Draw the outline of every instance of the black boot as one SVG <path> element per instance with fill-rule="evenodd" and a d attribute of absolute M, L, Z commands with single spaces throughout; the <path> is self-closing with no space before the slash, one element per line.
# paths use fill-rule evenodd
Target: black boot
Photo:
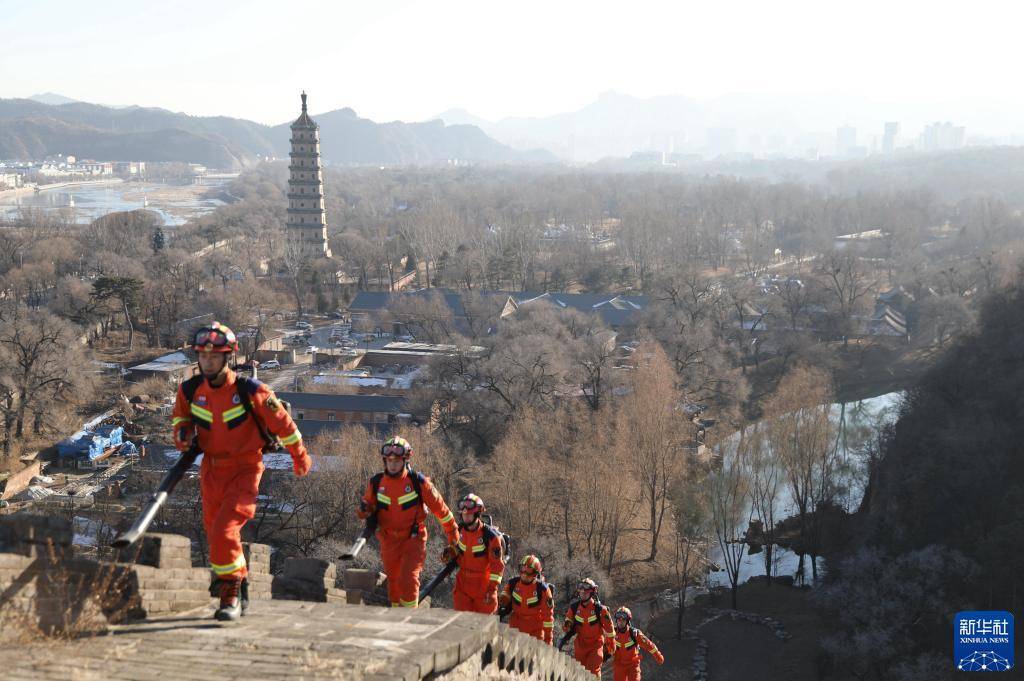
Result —
<path fill-rule="evenodd" d="M 237 621 L 241 615 L 241 600 L 239 594 L 242 581 L 240 578 L 220 579 L 220 606 L 215 614 L 215 619 L 219 621 Z"/>
<path fill-rule="evenodd" d="M 249 605 L 249 584 L 247 578 L 243 578 L 240 587 L 240 595 L 241 615 L 244 616 L 247 612 Z"/>

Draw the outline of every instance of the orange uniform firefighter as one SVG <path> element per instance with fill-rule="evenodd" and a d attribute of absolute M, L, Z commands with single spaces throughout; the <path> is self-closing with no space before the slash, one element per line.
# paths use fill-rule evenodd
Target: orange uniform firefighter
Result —
<path fill-rule="evenodd" d="M 263 470 L 262 455 L 272 436 L 276 436 L 292 455 L 295 475 L 302 476 L 308 472 L 312 462 L 301 440 L 301 434 L 283 406 L 268 387 L 258 381 L 237 375 L 229 366 L 229 358 L 239 348 L 234 333 L 225 325 L 215 322 L 198 330 L 193 338 L 193 348 L 198 354 L 200 374 L 182 383 L 178 390 L 172 417 L 175 445 L 181 451 L 188 449 L 196 436 L 203 454 L 200 477 L 204 527 L 208 538 L 211 569 L 218 581 L 220 606 L 215 615 L 218 620 L 236 620 L 248 604 L 246 561 L 242 553 L 241 529 L 255 514 L 258 489 Z"/>
<path fill-rule="evenodd" d="M 614 614 L 615 633 L 613 666 L 614 672 L 614 681 L 641 681 L 640 667 L 641 659 L 641 649 L 647 651 L 660 666 L 664 661 L 664 657 L 655 644 L 639 630 L 631 626 L 632 611 L 625 607 L 619 607 Z"/>
<path fill-rule="evenodd" d="M 498 607 L 497 595 L 504 569 L 504 547 L 501 534 L 492 527 L 483 523 L 481 516 L 485 509 L 483 502 L 476 494 L 467 494 L 458 503 L 460 537 L 455 547 L 447 548 L 442 559 L 447 562 L 453 559 L 457 561 L 458 567 L 453 595 L 454 610 L 494 614 Z"/>
<path fill-rule="evenodd" d="M 455 545 L 460 536 L 453 514 L 428 478 L 412 469 L 408 462 L 413 452 L 411 445 L 402 437 L 393 437 L 386 441 L 381 450 L 385 470 L 371 478 L 367 486 L 357 514 L 363 520 L 376 513 L 378 525 L 376 532 L 380 542 L 382 560 L 387 578 L 389 599 L 393 607 L 416 607 L 418 603 L 420 576 L 426 555 L 427 537 L 424 506 L 438 518 L 446 534 L 450 546 Z"/>
<path fill-rule="evenodd" d="M 511 578 L 505 586 L 499 598 L 499 604 L 502 609 L 510 611 L 509 626 L 550 644 L 553 640 L 553 623 L 554 619 L 553 588 L 543 580 L 541 561 L 535 555 L 527 555 L 522 559 L 519 576 Z"/>
<path fill-rule="evenodd" d="M 598 601 L 598 585 L 590 578 L 581 581 L 577 588 L 577 599 L 571 602 L 564 619 L 563 630 L 568 634 L 574 631 L 574 658 L 589 671 L 600 678 L 602 661 L 614 651 L 614 637 L 613 626 L 608 608 Z"/>

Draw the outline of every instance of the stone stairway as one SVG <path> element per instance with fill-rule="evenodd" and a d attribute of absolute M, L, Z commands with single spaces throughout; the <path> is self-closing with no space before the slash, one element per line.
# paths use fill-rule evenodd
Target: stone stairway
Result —
<path fill-rule="evenodd" d="M 440 609 L 395 609 L 362 605 L 379 586 L 377 574 L 346 570 L 342 589 L 332 563 L 303 559 L 286 566 L 282 575 L 269 575 L 269 549 L 260 545 L 246 546 L 253 582 L 250 613 L 236 624 L 213 621 L 213 599 L 208 595 L 209 571 L 191 567 L 187 539 L 170 535 L 147 535 L 136 552 L 117 563 L 102 563 L 74 557 L 70 527 L 62 519 L 37 516 L 0 516 L 0 640 L 4 644 L 3 680 L 182 679 L 365 679 L 369 681 L 467 680 L 494 678 L 545 681 L 593 681 L 583 668 L 567 655 L 507 627 L 493 617 Z"/>

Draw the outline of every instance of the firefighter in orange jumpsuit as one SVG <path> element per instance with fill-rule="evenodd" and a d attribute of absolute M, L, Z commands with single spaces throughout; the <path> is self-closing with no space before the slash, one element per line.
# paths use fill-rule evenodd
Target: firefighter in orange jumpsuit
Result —
<path fill-rule="evenodd" d="M 446 550 L 442 560 L 456 559 L 458 566 L 453 596 L 454 610 L 494 615 L 498 607 L 497 595 L 504 570 L 504 547 L 500 532 L 482 522 L 481 514 L 485 512 L 483 501 L 476 494 L 467 494 L 459 501 L 458 508 L 459 513 L 460 537 L 455 547 Z"/>
<path fill-rule="evenodd" d="M 383 444 L 381 451 L 385 470 L 371 478 L 367 486 L 357 514 L 363 520 L 376 513 L 378 522 L 377 535 L 380 541 L 382 560 L 387 579 L 389 597 L 392 607 L 418 607 L 420 576 L 426 556 L 427 537 L 424 506 L 440 521 L 451 548 L 459 540 L 459 532 L 453 514 L 428 478 L 412 469 L 408 462 L 413 452 L 411 445 L 402 437 L 392 437 Z"/>
<path fill-rule="evenodd" d="M 614 614 L 615 636 L 615 645 L 613 666 L 614 672 L 614 681 L 641 681 L 641 673 L 640 669 L 641 657 L 640 649 L 647 651 L 659 665 L 664 663 L 664 657 L 655 644 L 639 630 L 631 626 L 632 613 L 627 607 L 619 607 Z"/>
<path fill-rule="evenodd" d="M 522 559 L 519 576 L 511 579 L 505 586 L 499 598 L 499 606 L 510 611 L 509 626 L 550 644 L 553 640 L 553 623 L 554 619 L 553 588 L 543 580 L 541 561 L 536 556 L 528 555 Z"/>
<path fill-rule="evenodd" d="M 580 582 L 577 588 L 577 599 L 571 602 L 566 612 L 563 629 L 567 633 L 575 631 L 574 650 L 574 658 L 589 671 L 600 678 L 602 661 L 614 651 L 614 635 L 611 616 L 607 607 L 601 604 L 598 598 L 598 585 L 589 577 Z"/>
<path fill-rule="evenodd" d="M 179 385 L 172 417 L 175 445 L 181 451 L 188 449 L 196 436 L 203 454 L 200 477 L 204 527 L 208 538 L 211 569 L 219 583 L 220 605 L 214 616 L 220 621 L 237 620 L 248 605 L 247 568 L 241 545 L 241 529 L 255 514 L 258 489 L 263 470 L 262 456 L 271 436 L 276 436 L 292 456 L 295 475 L 307 475 L 312 463 L 295 424 L 270 389 L 258 381 L 237 375 L 229 366 L 229 358 L 239 348 L 232 330 L 216 321 L 209 326 L 200 328 L 193 337 L 193 349 L 197 352 L 200 374 Z"/>

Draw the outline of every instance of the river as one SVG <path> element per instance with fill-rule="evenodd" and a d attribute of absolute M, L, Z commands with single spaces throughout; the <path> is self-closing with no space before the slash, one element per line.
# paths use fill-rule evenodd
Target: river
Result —
<path fill-rule="evenodd" d="M 859 457 L 859 450 L 884 425 L 896 420 L 903 392 L 893 392 L 855 402 L 833 403 L 831 414 L 838 425 L 836 442 L 841 458 L 849 464 L 853 473 L 849 480 L 849 492 L 842 502 L 848 511 L 855 511 L 864 493 L 863 482 L 865 475 Z M 799 557 L 790 550 L 776 547 L 773 556 L 774 574 L 795 576 L 799 563 Z M 752 555 L 744 552 L 739 575 L 741 584 L 752 577 L 765 574 L 764 553 Z M 784 518 L 796 513 L 788 489 L 784 488 L 781 494 L 778 518 Z M 729 587 L 729 578 L 726 570 L 709 573 L 709 585 Z M 716 543 L 711 552 L 712 561 L 723 565 L 721 552 Z M 804 572 L 805 583 L 811 584 L 811 568 L 809 559 L 805 559 Z M 824 559 L 818 558 L 819 577 L 824 572 Z"/>
<path fill-rule="evenodd" d="M 223 190 L 225 185 L 172 185 L 144 182 L 131 182 L 100 185 L 86 185 L 65 187 L 5 197 L 0 194 L 0 218 L 12 218 L 27 210 L 40 210 L 65 214 L 73 223 L 86 224 L 107 213 L 140 209 L 149 210 L 159 215 L 167 226 L 181 225 L 191 219 L 213 211 L 225 202 L 211 197 Z"/>

